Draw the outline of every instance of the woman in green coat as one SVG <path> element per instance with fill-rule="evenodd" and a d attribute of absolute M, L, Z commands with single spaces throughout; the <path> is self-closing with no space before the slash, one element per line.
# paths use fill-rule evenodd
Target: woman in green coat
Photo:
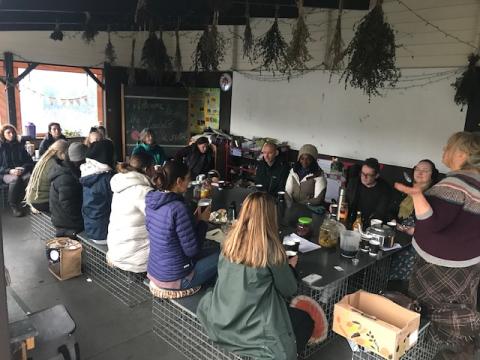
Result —
<path fill-rule="evenodd" d="M 288 260 L 278 235 L 276 208 L 273 198 L 266 193 L 258 192 L 249 195 L 244 202 L 239 219 L 230 232 L 224 244 L 218 265 L 218 279 L 215 286 L 201 299 L 197 311 L 198 317 L 210 338 L 221 347 L 232 352 L 257 359 L 291 360 L 297 358 L 297 352 L 302 351 L 311 335 L 313 328 L 313 321 L 306 312 L 288 307 L 287 302 L 297 291 L 297 283 L 292 267 L 295 267 L 298 259 L 296 256 Z"/>
<path fill-rule="evenodd" d="M 132 151 L 132 155 L 140 153 L 145 153 L 149 155 L 153 159 L 154 165 L 163 165 L 166 160 L 166 157 L 164 151 L 160 146 L 156 144 L 156 139 L 155 134 L 153 130 L 149 128 L 144 128 L 140 134 L 140 140 Z"/>

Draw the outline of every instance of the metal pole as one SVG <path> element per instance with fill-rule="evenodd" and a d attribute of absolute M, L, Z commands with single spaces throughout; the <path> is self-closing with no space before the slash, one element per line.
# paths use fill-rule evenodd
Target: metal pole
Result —
<path fill-rule="evenodd" d="M 9 52 L 5 52 L 4 55 L 5 75 L 7 95 L 8 120 L 10 122 L 8 123 L 17 128 L 16 100 L 15 102 L 15 77 L 13 65 L 13 54 Z"/>
<path fill-rule="evenodd" d="M 7 298 L 6 291 L 6 281 L 4 267 L 3 239 L 3 234 L 2 230 L 1 217 L 0 218 L 0 359 L 11 360 L 10 347 L 10 339 L 8 323 Z"/>

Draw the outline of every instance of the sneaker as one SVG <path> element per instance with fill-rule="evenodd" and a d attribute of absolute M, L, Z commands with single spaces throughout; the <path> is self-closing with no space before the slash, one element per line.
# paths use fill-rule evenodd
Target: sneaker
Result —
<path fill-rule="evenodd" d="M 22 209 L 16 206 L 13 206 L 11 207 L 12 211 L 14 217 L 21 217 L 25 215 L 25 214 L 22 210 Z"/>

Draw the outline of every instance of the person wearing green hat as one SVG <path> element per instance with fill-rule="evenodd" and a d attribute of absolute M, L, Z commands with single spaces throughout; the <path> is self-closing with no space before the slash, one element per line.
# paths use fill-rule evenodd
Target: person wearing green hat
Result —
<path fill-rule="evenodd" d="M 314 145 L 306 144 L 300 148 L 298 155 L 298 159 L 291 170 L 287 179 L 285 190 L 288 196 L 295 202 L 304 204 L 319 205 L 324 201 L 327 184 L 326 178 L 323 172 L 317 163 L 318 151 Z"/>

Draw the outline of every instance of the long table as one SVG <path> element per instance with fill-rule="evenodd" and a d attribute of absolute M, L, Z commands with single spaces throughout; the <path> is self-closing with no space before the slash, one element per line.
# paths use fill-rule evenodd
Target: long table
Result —
<path fill-rule="evenodd" d="M 391 260 L 391 256 L 400 249 L 396 249 L 386 252 L 381 251 L 375 258 L 366 253 L 358 252 L 358 263 L 354 264 L 351 259 L 342 257 L 338 246 L 332 249 L 322 248 L 306 253 L 299 253 L 299 259 L 296 269 L 300 279 L 311 274 L 321 275 L 321 279 L 308 285 L 299 279 L 299 294 L 306 295 L 316 300 L 323 308 L 330 326 L 332 322 L 334 305 L 345 295 L 360 289 L 375 293 L 386 288 Z M 313 212 L 305 205 L 287 202 L 285 207 L 279 209 L 279 229 L 281 237 L 294 232 L 298 217 L 307 216 L 312 218 L 312 235 L 308 240 L 317 243 L 320 226 L 325 216 Z M 236 187 L 231 189 L 213 189 L 211 196 L 212 200 L 212 210 L 217 210 L 221 208 L 228 208 L 231 202 L 235 201 L 238 210 L 246 197 L 257 189 L 240 188 Z M 335 336 L 331 328 L 328 332 L 327 340 L 323 343 L 307 347 L 301 357 L 306 358 L 317 351 Z M 410 245 L 411 237 L 398 231 L 395 238 L 403 248 Z M 187 200 L 192 200 L 191 192 L 186 194 Z"/>

